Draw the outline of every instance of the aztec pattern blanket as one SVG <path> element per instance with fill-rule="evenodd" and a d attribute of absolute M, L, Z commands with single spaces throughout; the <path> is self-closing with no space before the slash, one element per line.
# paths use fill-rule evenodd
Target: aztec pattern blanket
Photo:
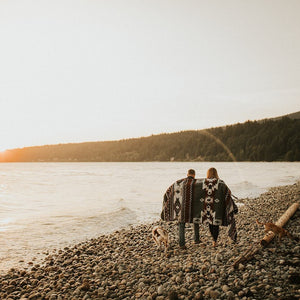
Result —
<path fill-rule="evenodd" d="M 161 215 L 162 220 L 168 221 L 172 221 L 177 220 L 180 222 L 189 223 L 193 222 L 192 208 L 193 192 L 193 188 L 195 181 L 195 179 L 191 177 L 186 177 L 188 178 L 181 179 L 177 181 L 168 188 L 164 196 L 163 203 L 163 207 Z"/>
<path fill-rule="evenodd" d="M 231 196 L 231 191 L 223 181 L 219 179 L 201 179 L 196 182 L 195 186 L 194 195 L 195 199 L 193 208 L 197 211 L 198 216 L 192 220 L 196 223 L 218 225 L 225 226 L 229 226 L 228 234 L 231 239 L 235 241 L 237 237 L 237 233 L 235 220 L 234 215 L 239 211 Z"/>
<path fill-rule="evenodd" d="M 225 226 L 229 226 L 228 234 L 231 239 L 235 241 L 237 237 L 236 225 L 234 215 L 237 211 L 237 207 L 234 202 L 231 196 L 231 191 L 223 181 L 219 179 L 200 179 L 186 178 L 177 181 L 169 187 L 164 196 L 161 218 L 166 221 L 171 221 L 178 220 L 179 222 L 190 223 L 208 224 Z"/>

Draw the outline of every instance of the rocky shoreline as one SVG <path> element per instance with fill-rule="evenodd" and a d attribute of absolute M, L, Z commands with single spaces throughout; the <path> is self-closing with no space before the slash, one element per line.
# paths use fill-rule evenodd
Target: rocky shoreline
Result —
<path fill-rule="evenodd" d="M 285 237 L 279 245 L 273 241 L 267 248 L 260 249 L 251 260 L 234 269 L 233 264 L 240 255 L 264 236 L 263 227 L 256 224 L 255 219 L 275 222 L 293 202 L 300 202 L 300 182 L 292 185 L 274 188 L 254 199 L 242 199 L 239 213 L 236 217 L 238 232 L 238 244 L 231 243 L 227 235 L 227 228 L 221 227 L 218 246 L 213 249 L 211 237 L 206 227 L 200 226 L 201 242 L 198 246 L 192 243 L 193 233 L 192 226 L 187 226 L 186 235 L 187 250 L 181 250 L 178 246 L 178 235 L 176 223 L 162 224 L 169 231 L 171 243 L 166 255 L 163 250 L 157 249 L 151 237 L 151 228 L 160 222 L 146 224 L 121 230 L 108 235 L 103 235 L 85 242 L 53 252 L 47 256 L 42 264 L 28 263 L 29 268 L 25 270 L 12 269 L 6 274 L 0 277 L 0 299 L 75 299 L 224 299 L 300 299 L 300 247 L 299 243 L 300 215 L 299 209 L 284 227 L 297 237 L 293 240 Z"/>

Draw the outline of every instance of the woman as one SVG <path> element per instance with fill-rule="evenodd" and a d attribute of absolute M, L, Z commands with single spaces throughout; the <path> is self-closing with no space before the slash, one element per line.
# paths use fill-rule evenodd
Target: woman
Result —
<path fill-rule="evenodd" d="M 207 172 L 206 181 L 207 181 L 206 185 L 214 184 L 218 186 L 216 190 L 212 189 L 212 192 L 208 196 L 209 198 L 213 198 L 214 202 L 216 197 L 215 193 L 220 190 L 223 186 L 226 190 L 221 194 L 226 195 L 226 205 L 223 214 L 224 216 L 222 224 L 223 225 L 227 226 L 231 224 L 234 225 L 229 229 L 230 233 L 230 236 L 235 243 L 237 236 L 235 226 L 235 222 L 232 214 L 236 214 L 238 210 L 236 206 L 231 197 L 231 193 L 229 189 L 223 181 L 219 178 L 217 170 L 214 168 L 210 168 Z M 213 224 L 213 222 L 209 222 L 209 229 L 211 234 L 213 238 L 213 247 L 217 247 L 217 241 L 219 233 L 219 225 Z"/>
<path fill-rule="evenodd" d="M 209 224 L 209 229 L 214 241 L 213 242 L 213 247 L 216 247 L 217 245 L 217 240 L 219 233 L 219 225 L 217 225 Z M 207 170 L 207 174 L 206 178 L 209 179 L 219 179 L 219 177 L 216 169 L 215 168 L 211 168 Z"/>

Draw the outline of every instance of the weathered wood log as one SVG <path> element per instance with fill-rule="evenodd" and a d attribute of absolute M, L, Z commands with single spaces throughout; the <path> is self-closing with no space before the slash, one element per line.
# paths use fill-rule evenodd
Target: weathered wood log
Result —
<path fill-rule="evenodd" d="M 299 207 L 299 203 L 293 203 L 286 211 L 278 220 L 275 224 L 277 226 L 282 228 L 288 221 L 293 215 L 297 210 Z M 268 234 L 264 236 L 260 243 L 263 247 L 267 246 L 272 240 L 275 236 L 276 235 L 272 232 L 269 232 Z"/>
<path fill-rule="evenodd" d="M 240 263 L 244 263 L 252 259 L 257 252 L 261 249 L 261 245 L 263 247 L 267 245 L 271 242 L 275 235 L 273 232 L 271 232 L 265 236 L 260 242 L 260 245 L 255 244 L 253 245 L 247 250 L 237 259 L 235 261 L 233 264 L 233 267 L 236 268 L 238 267 Z M 296 212 L 300 205 L 299 203 L 293 203 L 287 210 L 278 220 L 275 224 L 276 225 L 280 227 L 283 227 L 293 215 Z"/>
<path fill-rule="evenodd" d="M 259 245 L 252 245 L 249 249 L 244 252 L 233 264 L 233 267 L 236 268 L 240 265 L 238 264 L 242 264 L 252 259 L 254 256 L 261 248 Z"/>

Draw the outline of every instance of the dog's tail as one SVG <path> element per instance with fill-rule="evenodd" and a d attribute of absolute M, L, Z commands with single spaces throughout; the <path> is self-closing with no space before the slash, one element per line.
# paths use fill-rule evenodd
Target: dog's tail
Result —
<path fill-rule="evenodd" d="M 259 225 L 264 225 L 266 224 L 259 222 L 256 218 L 256 223 Z"/>

